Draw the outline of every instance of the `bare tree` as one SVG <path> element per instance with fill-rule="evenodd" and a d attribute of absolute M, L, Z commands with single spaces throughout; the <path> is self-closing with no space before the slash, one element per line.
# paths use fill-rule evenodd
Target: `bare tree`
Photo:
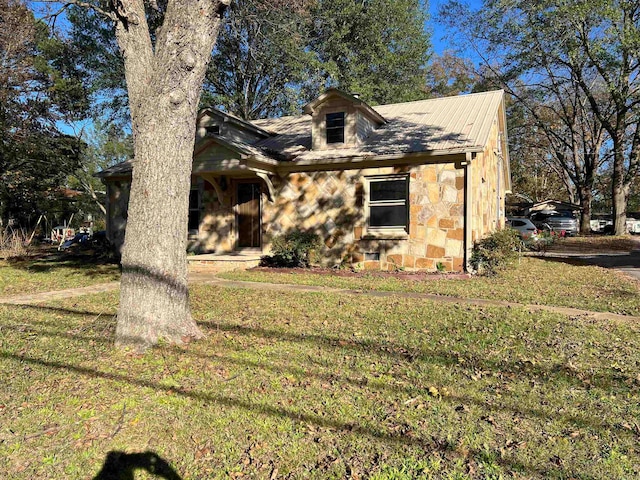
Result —
<path fill-rule="evenodd" d="M 548 125 L 555 154 L 560 153 L 567 158 L 573 155 L 565 170 L 572 180 L 584 181 L 585 185 L 577 185 L 577 192 L 588 200 L 594 187 L 592 171 L 576 176 L 576 169 L 597 168 L 602 159 L 599 155 L 601 147 L 609 140 L 612 145 L 612 190 L 615 234 L 624 234 L 627 201 L 632 181 L 640 171 L 640 17 L 640 4 L 634 1 L 618 0 L 604 1 L 532 2 L 524 0 L 486 0 L 480 10 L 473 12 L 460 1 L 450 0 L 443 9 L 442 16 L 451 26 L 469 37 L 468 41 L 490 67 L 499 59 L 499 74 L 506 84 L 515 81 L 525 82 L 545 98 L 553 98 L 556 107 L 548 111 L 562 121 L 564 133 L 558 136 L 544 118 L 542 124 Z"/>

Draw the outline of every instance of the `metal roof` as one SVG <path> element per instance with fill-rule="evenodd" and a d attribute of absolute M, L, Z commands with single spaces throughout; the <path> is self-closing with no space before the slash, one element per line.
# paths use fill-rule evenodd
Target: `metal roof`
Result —
<path fill-rule="evenodd" d="M 253 155 L 259 160 L 266 160 L 272 163 L 274 159 L 294 161 L 301 165 L 336 161 L 352 158 L 369 158 L 411 155 L 426 153 L 437 155 L 482 151 L 487 144 L 493 123 L 497 120 L 504 94 L 502 90 L 371 107 L 387 122 L 371 132 L 363 144 L 356 147 L 319 150 L 312 150 L 312 116 L 305 115 L 256 120 L 249 122 L 265 134 L 274 134 L 252 145 L 233 141 L 233 147 L 246 155 Z M 125 162 L 99 173 L 98 177 L 122 174 L 131 170 L 131 162 Z"/>
<path fill-rule="evenodd" d="M 279 134 L 256 143 L 256 146 L 270 152 L 277 152 L 289 159 L 304 163 L 331 158 L 359 157 L 426 152 L 443 153 L 466 151 L 475 152 L 483 150 L 488 140 L 492 124 L 496 119 L 504 94 L 502 90 L 372 107 L 388 122 L 372 132 L 361 146 L 350 148 L 340 148 L 317 151 L 311 150 L 311 117 L 307 115 L 274 119 L 254 121 L 260 127 Z"/>

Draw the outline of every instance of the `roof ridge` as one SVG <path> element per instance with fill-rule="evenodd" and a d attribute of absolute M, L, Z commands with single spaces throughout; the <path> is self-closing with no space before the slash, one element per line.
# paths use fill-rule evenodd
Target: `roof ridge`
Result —
<path fill-rule="evenodd" d="M 410 101 L 408 102 L 401 102 L 389 104 L 378 105 L 371 107 L 375 109 L 382 107 L 389 107 L 403 105 L 407 105 L 427 102 L 439 100 L 444 100 L 456 98 L 477 96 L 491 94 L 495 94 L 499 92 L 504 92 L 504 89 L 496 89 L 482 92 L 478 92 L 468 93 L 456 95 L 452 95 L 441 97 L 434 97 L 426 99 Z"/>
<path fill-rule="evenodd" d="M 501 92 L 505 93 L 503 89 L 497 89 L 480 92 L 467 93 L 440 97 L 435 97 L 419 100 L 404 102 L 400 102 L 371 106 L 371 108 L 375 109 L 383 107 L 392 107 L 402 105 L 407 105 L 439 100 L 443 100 L 464 97 L 469 97 L 500 93 Z M 293 114 L 276 117 L 268 117 L 249 120 L 242 120 L 249 123 L 256 121 L 264 122 L 269 121 L 276 122 L 285 119 L 295 119 L 310 116 L 307 114 L 302 113 L 298 114 Z"/>

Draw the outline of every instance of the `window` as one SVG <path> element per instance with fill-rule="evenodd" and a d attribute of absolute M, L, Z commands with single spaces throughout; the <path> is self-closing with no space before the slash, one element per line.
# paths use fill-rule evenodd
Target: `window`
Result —
<path fill-rule="evenodd" d="M 378 177 L 369 178 L 368 215 L 369 213 L 368 225 L 369 229 L 402 229 L 407 230 L 408 224 L 408 175 Z"/>
<path fill-rule="evenodd" d="M 326 143 L 329 144 L 340 143 L 344 143 L 345 137 L 344 139 L 345 116 L 345 112 L 339 112 L 337 113 L 331 113 L 326 115 Z"/>
<path fill-rule="evenodd" d="M 199 230 L 200 218 L 200 193 L 199 189 L 191 189 L 189 197 L 189 206 L 188 229 L 190 232 Z"/>
<path fill-rule="evenodd" d="M 218 125 L 213 125 L 206 127 L 207 134 L 216 135 L 220 135 L 220 126 Z"/>

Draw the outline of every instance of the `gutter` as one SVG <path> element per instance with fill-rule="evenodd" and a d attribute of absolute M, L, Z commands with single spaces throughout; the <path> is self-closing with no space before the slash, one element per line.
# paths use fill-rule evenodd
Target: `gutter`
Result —
<path fill-rule="evenodd" d="M 446 150 L 379 155 L 365 155 L 345 157 L 296 161 L 295 159 L 288 162 L 282 162 L 277 166 L 277 171 L 281 173 L 288 173 L 313 170 L 352 169 L 362 168 L 360 164 L 373 164 L 377 166 L 382 166 L 393 165 L 399 161 L 403 161 L 402 164 L 423 163 L 441 163 L 444 159 L 447 163 L 458 161 L 458 157 L 470 153 L 469 149 L 452 149 Z M 476 153 L 475 148 L 471 153 Z"/>

